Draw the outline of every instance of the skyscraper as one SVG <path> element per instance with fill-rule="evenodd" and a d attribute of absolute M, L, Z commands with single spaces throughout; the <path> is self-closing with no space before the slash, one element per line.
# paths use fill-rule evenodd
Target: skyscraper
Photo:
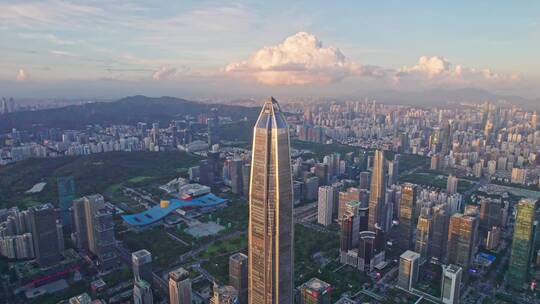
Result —
<path fill-rule="evenodd" d="M 462 268 L 458 266 L 450 264 L 451 265 L 443 266 L 443 270 L 441 288 L 441 299 L 444 304 L 456 304 L 460 302 L 460 288 L 462 276 Z"/>
<path fill-rule="evenodd" d="M 457 177 L 452 175 L 449 175 L 447 179 L 447 192 L 451 194 L 457 193 L 458 183 L 459 182 Z"/>
<path fill-rule="evenodd" d="M 152 265 L 152 255 L 147 249 L 143 249 L 132 253 L 132 264 L 134 279 L 141 279 L 151 284 L 153 282 Z"/>
<path fill-rule="evenodd" d="M 531 259 L 531 254 L 533 249 L 534 232 L 536 216 L 536 204 L 532 200 L 526 199 L 522 199 L 518 204 L 511 250 L 511 254 L 508 272 L 509 281 L 511 286 L 516 289 L 521 289 L 526 281 L 528 276 L 529 266 Z"/>
<path fill-rule="evenodd" d="M 430 208 L 423 208 L 419 217 L 416 232 L 416 236 L 415 251 L 420 254 L 423 260 L 427 259 L 431 255 L 432 235 L 432 216 Z"/>
<path fill-rule="evenodd" d="M 332 217 L 334 201 L 335 194 L 333 193 L 337 190 L 331 186 L 320 186 L 318 193 L 318 223 L 324 226 L 329 226 L 332 222 Z"/>
<path fill-rule="evenodd" d="M 448 232 L 449 221 L 449 217 L 448 213 L 446 209 L 446 205 L 442 204 L 433 207 L 433 229 L 431 245 L 431 255 L 436 258 L 442 261 L 446 255 Z"/>
<path fill-rule="evenodd" d="M 414 229 L 414 217 L 416 205 L 417 197 L 417 188 L 415 184 L 407 183 L 402 186 L 402 191 L 399 214 L 398 239 L 398 244 L 401 251 L 412 249 L 412 237 Z"/>
<path fill-rule="evenodd" d="M 243 188 L 243 177 L 242 179 L 243 160 L 239 158 L 236 158 L 231 161 L 230 165 L 231 177 L 230 175 L 231 183 L 231 192 L 235 194 L 242 194 Z"/>
<path fill-rule="evenodd" d="M 353 187 L 349 187 L 346 191 L 340 191 L 338 197 L 338 205 L 339 203 L 338 210 L 338 219 L 340 219 L 343 217 L 345 210 L 345 206 L 347 202 L 352 201 L 359 201 L 360 199 L 360 193 L 359 189 Z"/>
<path fill-rule="evenodd" d="M 238 292 L 238 300 L 239 304 L 247 304 L 248 286 L 248 258 L 245 254 L 237 253 L 230 256 L 229 261 L 229 284 L 235 288 Z"/>
<path fill-rule="evenodd" d="M 230 286 L 219 286 L 218 284 L 214 283 L 213 290 L 213 295 L 210 301 L 210 304 L 237 304 L 238 302 L 238 293 L 236 289 L 234 287 Z"/>
<path fill-rule="evenodd" d="M 192 289 L 191 282 L 188 271 L 181 267 L 175 270 L 174 270 L 169 273 L 169 304 L 192 304 Z"/>
<path fill-rule="evenodd" d="M 469 268 L 475 249 L 475 240 L 477 239 L 478 231 L 478 219 L 472 216 L 456 213 L 450 217 L 447 248 L 447 259 L 449 263 L 459 266 L 465 269 Z"/>
<path fill-rule="evenodd" d="M 142 279 L 139 278 L 135 279 L 135 280 L 133 292 L 133 296 L 134 304 L 153 304 L 153 295 L 151 285 L 146 281 Z"/>
<path fill-rule="evenodd" d="M 61 214 L 62 225 L 66 231 L 71 231 L 72 227 L 70 209 L 72 207 L 72 203 L 75 198 L 75 185 L 74 180 L 72 176 L 66 177 L 61 177 L 57 179 L 59 205 Z"/>
<path fill-rule="evenodd" d="M 331 296 L 332 286 L 329 284 L 317 278 L 313 278 L 308 281 L 299 287 L 300 295 L 300 304 L 331 304 Z"/>
<path fill-rule="evenodd" d="M 398 286 L 406 290 L 410 290 L 416 283 L 418 279 L 418 275 L 420 259 L 420 254 L 414 251 L 406 250 L 400 257 L 399 265 Z"/>
<path fill-rule="evenodd" d="M 42 267 L 50 266 L 60 261 L 61 257 L 58 239 L 56 222 L 57 216 L 55 209 L 51 204 L 45 204 L 33 207 L 29 211 L 32 236 L 33 236 L 34 249 L 37 262 Z"/>
<path fill-rule="evenodd" d="M 253 304 L 288 304 L 293 302 L 294 265 L 293 246 L 293 215 L 292 210 L 293 204 L 292 181 L 290 158 L 290 143 L 288 126 L 277 101 L 273 98 L 269 98 L 265 102 L 254 129 L 252 154 L 251 179 L 249 202 L 249 221 L 248 234 L 249 272 L 248 303 Z"/>
<path fill-rule="evenodd" d="M 385 202 L 384 198 L 385 194 L 385 172 L 384 168 L 385 162 L 384 152 L 381 150 L 377 150 L 375 153 L 373 171 L 372 175 L 370 192 L 369 209 L 369 220 L 368 227 L 371 231 L 375 231 L 375 226 L 377 223 L 381 227 L 382 208 Z"/>

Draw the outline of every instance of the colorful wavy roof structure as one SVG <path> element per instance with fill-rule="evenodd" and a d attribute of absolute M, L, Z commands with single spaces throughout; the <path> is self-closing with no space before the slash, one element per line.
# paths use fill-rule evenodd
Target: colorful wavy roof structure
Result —
<path fill-rule="evenodd" d="M 130 225 L 135 226 L 144 226 L 152 224 L 161 220 L 174 211 L 179 208 L 187 207 L 192 208 L 212 207 L 226 202 L 227 200 L 210 193 L 188 200 L 172 199 L 164 202 L 165 204 L 158 205 L 140 213 L 128 215 L 122 215 L 123 220 Z"/>

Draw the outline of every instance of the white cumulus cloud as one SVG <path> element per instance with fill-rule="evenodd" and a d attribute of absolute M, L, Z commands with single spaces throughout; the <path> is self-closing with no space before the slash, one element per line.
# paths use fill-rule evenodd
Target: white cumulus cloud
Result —
<path fill-rule="evenodd" d="M 325 84 L 339 81 L 352 74 L 361 74 L 365 72 L 369 75 L 376 75 L 375 69 L 371 68 L 363 69 L 357 64 L 348 60 L 339 49 L 332 47 L 324 47 L 322 42 L 314 35 L 304 32 L 300 32 L 285 39 L 285 41 L 277 45 L 264 47 L 250 56 L 247 60 L 228 64 L 225 68 L 225 72 L 230 75 L 241 78 L 252 79 L 266 85 L 292 85 Z"/>
<path fill-rule="evenodd" d="M 482 69 L 467 67 L 460 64 L 453 65 L 447 58 L 439 56 L 422 56 L 414 66 L 406 66 L 396 71 L 394 79 L 398 82 L 410 80 L 415 81 L 426 81 L 435 84 L 459 84 L 466 85 L 479 84 L 477 85 L 508 82 L 512 82 L 520 79 L 519 75 L 509 75 L 496 73 L 487 68 Z"/>
<path fill-rule="evenodd" d="M 152 76 L 153 80 L 164 80 L 173 77 L 177 74 L 177 69 L 173 67 L 172 67 L 163 66 L 158 69 L 160 70 L 155 71 Z"/>
<path fill-rule="evenodd" d="M 16 80 L 19 81 L 24 81 L 28 79 L 28 75 L 26 71 L 23 69 L 19 69 L 17 74 L 16 76 Z"/>

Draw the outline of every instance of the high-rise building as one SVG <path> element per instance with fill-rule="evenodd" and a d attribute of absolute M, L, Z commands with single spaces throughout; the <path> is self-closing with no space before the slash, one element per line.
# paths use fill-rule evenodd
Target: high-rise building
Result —
<path fill-rule="evenodd" d="M 449 221 L 449 215 L 446 209 L 446 205 L 441 204 L 433 207 L 433 223 L 431 247 L 431 255 L 441 261 L 445 258 L 446 254 L 447 246 L 448 231 Z"/>
<path fill-rule="evenodd" d="M 242 194 L 243 190 L 243 179 L 242 175 L 243 171 L 243 163 L 242 159 L 236 158 L 231 161 L 230 165 L 231 173 L 230 180 L 231 178 L 231 192 L 235 194 Z"/>
<path fill-rule="evenodd" d="M 349 187 L 346 191 L 340 191 L 338 197 L 339 204 L 338 209 L 338 219 L 342 218 L 345 211 L 345 206 L 347 202 L 352 201 L 359 201 L 360 199 L 360 193 L 359 189 L 353 187 Z"/>
<path fill-rule="evenodd" d="M 368 228 L 373 232 L 377 223 L 381 228 L 382 226 L 381 219 L 383 211 L 381 209 L 383 208 L 385 201 L 384 197 L 386 188 L 385 185 L 385 172 L 384 168 L 385 162 L 384 152 L 381 150 L 377 150 L 375 153 L 373 171 L 372 175 L 370 192 L 369 209 L 369 217 Z"/>
<path fill-rule="evenodd" d="M 303 284 L 299 287 L 300 295 L 300 304 L 331 304 L 331 298 L 332 286 L 329 284 L 317 278 L 313 278 Z"/>
<path fill-rule="evenodd" d="M 169 304 L 192 304 L 192 289 L 191 282 L 188 271 L 181 267 L 177 269 L 169 272 Z"/>
<path fill-rule="evenodd" d="M 331 186 L 320 186 L 318 193 L 318 223 L 324 226 L 329 226 L 332 222 L 333 207 L 334 203 L 335 193 L 336 189 Z"/>
<path fill-rule="evenodd" d="M 248 276 L 249 280 L 248 295 L 248 304 L 288 304 L 293 302 L 294 267 L 293 234 L 293 199 L 289 131 L 288 126 L 278 103 L 274 98 L 269 98 L 264 104 L 254 128 L 253 143 L 251 184 L 249 204 L 248 248 L 249 259 Z"/>
<path fill-rule="evenodd" d="M 420 254 L 413 251 L 407 250 L 400 256 L 399 267 L 398 281 L 397 285 L 406 290 L 410 290 L 416 283 L 418 279 L 418 275 L 420 259 Z"/>
<path fill-rule="evenodd" d="M 152 287 L 147 281 L 137 278 L 134 282 L 133 296 L 134 304 L 153 304 L 153 298 Z"/>
<path fill-rule="evenodd" d="M 245 197 L 249 197 L 250 185 L 251 168 L 251 164 L 247 163 L 249 164 L 244 164 L 242 168 L 242 186 L 243 188 L 242 193 Z"/>
<path fill-rule="evenodd" d="M 344 214 L 340 222 L 341 229 L 340 240 L 340 252 L 341 262 L 345 264 L 349 250 L 356 248 L 358 246 L 359 228 L 359 220 L 358 213 L 359 201 L 351 201 L 346 204 L 346 209 Z"/>
<path fill-rule="evenodd" d="M 534 111 L 531 117 L 531 128 L 535 130 L 538 128 L 538 118 L 537 113 L 538 112 Z"/>
<path fill-rule="evenodd" d="M 105 209 L 101 209 L 96 211 L 93 217 L 94 227 L 93 226 L 94 234 L 95 250 L 94 254 L 97 256 L 98 262 L 98 266 L 102 269 L 110 269 L 114 267 L 117 261 L 116 248 L 116 244 L 114 228 L 113 216 L 111 212 Z"/>
<path fill-rule="evenodd" d="M 508 281 L 513 288 L 517 289 L 521 289 L 528 278 L 529 266 L 534 248 L 535 222 L 537 219 L 536 209 L 537 207 L 535 202 L 529 199 L 523 199 L 518 202 L 512 242 L 510 262 L 507 274 L 508 276 Z"/>
<path fill-rule="evenodd" d="M 152 255 L 147 249 L 143 249 L 132 253 L 132 270 L 134 275 L 134 279 L 141 279 L 151 284 L 152 284 L 153 280 L 152 265 Z"/>
<path fill-rule="evenodd" d="M 412 249 L 413 242 L 412 238 L 415 225 L 415 211 L 417 200 L 417 186 L 413 184 L 407 183 L 402 185 L 401 194 L 401 200 L 399 206 L 399 225 L 397 230 L 398 236 L 398 245 L 400 249 L 404 251 L 407 250 Z"/>
<path fill-rule="evenodd" d="M 450 217 L 448 233 L 447 252 L 447 257 L 448 263 L 454 264 L 468 270 L 475 251 L 475 241 L 478 235 L 478 219 L 472 216 L 456 213 Z"/>
<path fill-rule="evenodd" d="M 501 235 L 502 233 L 500 228 L 496 226 L 493 226 L 487 233 L 486 241 L 485 245 L 486 249 L 491 250 L 496 250 L 498 247 L 500 243 Z"/>
<path fill-rule="evenodd" d="M 39 266 L 44 267 L 50 266 L 60 261 L 61 257 L 58 239 L 56 222 L 57 218 L 57 214 L 54 208 L 51 204 L 44 204 L 30 208 L 29 214 L 30 216 L 31 230 L 33 238 L 35 256 Z"/>
<path fill-rule="evenodd" d="M 485 198 L 480 201 L 480 227 L 483 232 L 487 231 L 494 226 L 501 226 L 502 222 L 501 223 L 502 211 L 502 203 L 500 199 L 489 199 Z"/>
<path fill-rule="evenodd" d="M 238 293 L 236 289 L 232 286 L 219 286 L 218 284 L 214 283 L 213 290 L 213 294 L 211 299 L 210 300 L 210 304 L 237 304 L 238 302 Z"/>
<path fill-rule="evenodd" d="M 75 186 L 74 180 L 72 176 L 62 177 L 58 178 L 57 182 L 58 192 L 59 205 L 60 209 L 62 224 L 66 231 L 72 231 L 72 218 L 70 210 L 73 201 L 76 197 Z"/>
<path fill-rule="evenodd" d="M 248 288 L 248 258 L 245 254 L 237 253 L 230 256 L 229 261 L 229 284 L 235 288 L 238 292 L 238 300 L 239 304 L 247 304 Z"/>
<path fill-rule="evenodd" d="M 447 192 L 451 194 L 453 194 L 457 193 L 458 183 L 459 181 L 457 177 L 452 175 L 449 175 L 447 179 Z"/>
<path fill-rule="evenodd" d="M 432 232 L 433 220 L 431 210 L 430 208 L 423 208 L 419 217 L 416 232 L 415 251 L 419 253 L 424 260 L 428 258 L 431 254 Z"/>
<path fill-rule="evenodd" d="M 103 196 L 98 194 L 83 197 L 73 201 L 73 219 L 74 233 L 76 242 L 76 246 L 80 251 L 84 251 L 97 257 L 100 268 L 108 269 L 114 266 L 117 260 L 115 245 L 114 224 L 112 213 L 105 208 L 105 204 Z"/>
<path fill-rule="evenodd" d="M 362 190 L 369 190 L 369 186 L 370 186 L 369 182 L 370 176 L 370 172 L 366 171 L 362 172 L 361 172 L 359 176 L 359 189 Z"/>
<path fill-rule="evenodd" d="M 219 118 L 217 114 L 217 109 L 212 109 L 211 111 L 211 115 L 207 118 L 207 122 L 208 130 L 207 128 L 208 136 L 208 145 L 211 147 L 216 144 L 220 144 L 220 136 L 219 131 L 220 133 L 219 124 Z"/>
<path fill-rule="evenodd" d="M 443 270 L 441 286 L 441 301 L 445 304 L 456 304 L 460 303 L 460 288 L 462 277 L 462 268 L 458 266 L 451 264 L 447 266 L 443 265 Z"/>

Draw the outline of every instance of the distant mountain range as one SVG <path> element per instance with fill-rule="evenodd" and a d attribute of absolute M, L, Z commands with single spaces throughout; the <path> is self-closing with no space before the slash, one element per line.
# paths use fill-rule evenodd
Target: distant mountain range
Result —
<path fill-rule="evenodd" d="M 456 104 L 463 102 L 481 103 L 488 100 L 492 102 L 503 101 L 511 104 L 515 104 L 526 109 L 536 109 L 540 110 L 540 99 L 533 100 L 524 98 L 519 96 L 507 95 L 498 95 L 482 89 L 474 88 L 462 88 L 460 89 L 434 89 L 423 91 L 408 91 L 386 90 L 379 90 L 363 92 L 358 92 L 353 95 L 357 98 L 360 96 L 367 96 L 368 98 L 377 100 L 383 103 L 392 104 L 435 106 Z"/>
<path fill-rule="evenodd" d="M 156 122 L 167 123 L 171 120 L 186 115 L 191 115 L 195 116 L 201 113 L 208 112 L 213 108 L 217 108 L 219 115 L 228 116 L 234 119 L 241 119 L 245 117 L 251 120 L 256 118 L 260 109 L 233 105 L 203 103 L 171 97 L 163 97 L 155 98 L 138 95 L 128 97 L 112 102 L 102 102 L 90 103 L 36 111 L 26 111 L 10 113 L 0 117 L 0 133 L 10 132 L 14 128 L 20 130 L 28 130 L 37 125 L 49 128 L 74 129 L 82 129 L 91 124 L 109 125 L 114 124 L 134 124 L 138 122 L 144 122 L 151 123 Z"/>

